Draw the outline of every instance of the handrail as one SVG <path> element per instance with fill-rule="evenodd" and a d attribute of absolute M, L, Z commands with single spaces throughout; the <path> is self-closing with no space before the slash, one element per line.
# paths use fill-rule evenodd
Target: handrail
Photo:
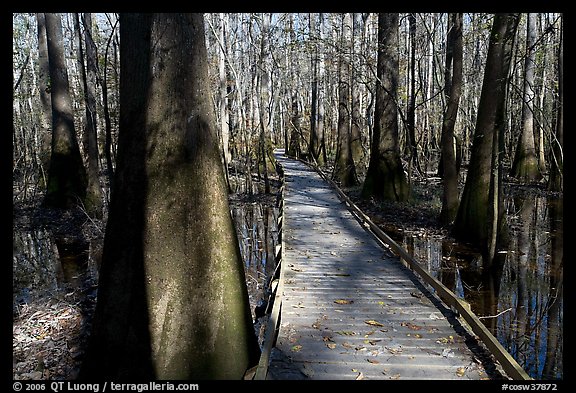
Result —
<path fill-rule="evenodd" d="M 261 355 L 253 380 L 265 380 L 267 376 L 268 368 L 270 361 L 270 355 L 276 339 L 278 331 L 284 283 L 284 265 L 282 262 L 282 256 L 284 249 L 284 236 L 282 236 L 283 228 L 283 205 L 285 185 L 284 180 L 283 171 L 280 163 L 277 163 L 278 167 L 277 170 L 282 180 L 282 183 L 280 191 L 281 197 L 279 205 L 280 211 L 278 219 L 278 235 L 280 242 L 280 249 L 277 255 L 276 261 L 277 265 L 275 270 L 279 268 L 280 270 L 278 284 L 276 287 L 272 309 L 267 323 Z"/>

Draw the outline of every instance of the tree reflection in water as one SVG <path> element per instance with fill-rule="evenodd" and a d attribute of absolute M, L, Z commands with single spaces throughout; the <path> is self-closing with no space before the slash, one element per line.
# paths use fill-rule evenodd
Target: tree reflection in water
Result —
<path fill-rule="evenodd" d="M 444 240 L 406 234 L 399 242 L 421 263 L 447 287 L 471 304 L 472 309 L 525 370 L 535 379 L 563 379 L 563 296 L 562 292 L 563 274 L 563 199 L 536 195 L 528 193 L 519 193 L 513 197 L 507 199 L 508 219 L 510 234 L 508 250 L 499 250 L 492 264 L 483 263 L 481 255 L 463 245 Z"/>

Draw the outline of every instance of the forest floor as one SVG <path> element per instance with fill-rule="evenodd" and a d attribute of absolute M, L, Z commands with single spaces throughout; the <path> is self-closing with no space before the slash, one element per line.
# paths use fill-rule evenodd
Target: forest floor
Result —
<path fill-rule="evenodd" d="M 86 276 L 81 278 L 79 286 L 64 285 L 57 290 L 38 293 L 23 301 L 14 291 L 13 306 L 13 380 L 71 380 L 77 377 L 88 339 L 91 320 L 96 304 L 97 279 L 93 269 L 87 271 Z M 412 181 L 413 199 L 409 202 L 395 204 L 365 200 L 360 197 L 361 186 L 347 188 L 343 190 L 370 218 L 393 238 L 402 237 L 405 232 L 423 237 L 450 238 L 449 228 L 441 225 L 438 219 L 441 203 L 442 184 L 439 178 L 431 177 Z M 13 205 L 13 232 L 44 228 L 54 235 L 71 241 L 78 237 L 91 242 L 90 250 L 101 250 L 104 237 L 105 221 L 89 218 L 80 208 L 67 211 L 42 208 L 38 201 L 27 206 Z M 273 207 L 280 183 L 274 174 L 271 178 L 271 194 L 257 193 L 250 195 L 241 192 L 230 195 L 230 205 L 262 203 Z M 513 185 L 507 188 L 509 192 L 533 192 L 539 194 L 546 193 L 542 187 L 523 187 Z M 262 180 L 255 179 L 258 189 L 263 188 Z"/>

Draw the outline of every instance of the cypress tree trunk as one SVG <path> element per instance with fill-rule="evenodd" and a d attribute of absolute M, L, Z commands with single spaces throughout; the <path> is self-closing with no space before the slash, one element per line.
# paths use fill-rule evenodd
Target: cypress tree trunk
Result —
<path fill-rule="evenodd" d="M 318 130 L 318 75 L 319 49 L 318 37 L 317 37 L 315 16 L 313 13 L 309 13 L 309 26 L 312 43 L 311 66 L 311 97 L 310 120 L 310 138 L 308 155 L 315 161 L 317 161 L 320 155 L 320 138 Z"/>
<path fill-rule="evenodd" d="M 52 113 L 52 148 L 47 188 L 43 205 L 50 207 L 70 208 L 80 202 L 83 203 L 86 195 L 86 174 L 79 148 L 74 123 L 74 118 L 69 90 L 68 76 L 64 54 L 61 18 L 60 14 L 46 13 L 45 18 L 49 64 Z"/>
<path fill-rule="evenodd" d="M 511 171 L 511 175 L 517 179 L 526 182 L 531 182 L 538 181 L 542 177 L 539 169 L 534 130 L 534 102 L 536 97 L 534 89 L 536 61 L 536 52 L 534 46 L 536 42 L 536 13 L 528 13 L 527 21 L 526 48 L 522 110 L 522 126 Z"/>
<path fill-rule="evenodd" d="M 209 88 L 203 14 L 122 14 L 120 26 L 121 42 L 121 113 L 117 168 L 104 245 L 98 300 L 90 344 L 81 375 L 90 378 L 115 379 L 151 378 L 164 379 L 241 379 L 246 370 L 258 361 L 259 350 L 252 324 L 242 260 L 228 205 L 227 194 Z"/>
<path fill-rule="evenodd" d="M 99 179 L 99 155 L 97 137 L 96 89 L 97 61 L 96 48 L 91 36 L 91 13 L 85 13 L 83 17 L 83 23 L 85 31 L 84 38 L 86 46 L 86 65 L 84 62 L 84 53 L 80 25 L 80 19 L 78 13 L 75 13 L 75 29 L 77 30 L 78 48 L 78 61 L 83 84 L 85 105 L 85 113 L 83 139 L 84 152 L 87 159 L 87 186 L 85 202 L 85 207 L 88 214 L 96 217 L 101 218 L 103 213 L 102 208 L 102 194 Z"/>
<path fill-rule="evenodd" d="M 358 182 L 352 150 L 351 110 L 350 87 L 350 80 L 351 69 L 349 59 L 347 59 L 345 53 L 341 53 L 338 60 L 338 111 L 337 142 L 336 155 L 332 177 L 344 187 L 356 185 Z M 350 13 L 345 13 L 342 17 L 341 51 L 347 52 L 349 48 L 350 37 L 352 26 Z"/>
<path fill-rule="evenodd" d="M 463 51 L 462 28 L 462 13 L 454 13 L 449 15 L 449 22 L 446 54 L 445 77 L 445 91 L 447 99 L 447 107 L 444 115 L 442 127 L 442 157 L 441 161 L 442 167 L 443 192 L 442 207 L 440 216 L 441 220 L 444 224 L 451 224 L 455 217 L 458 209 L 459 194 L 458 191 L 458 170 L 456 160 L 456 150 L 454 132 L 454 128 L 457 116 L 462 86 L 462 65 Z"/>
<path fill-rule="evenodd" d="M 486 252 L 495 245 L 494 238 L 498 234 L 498 230 L 494 228 L 494 221 L 502 217 L 503 211 L 499 205 L 502 198 L 500 183 L 501 138 L 497 134 L 503 130 L 505 118 L 504 113 L 505 100 L 512 46 L 511 41 L 514 37 L 520 14 L 495 14 L 491 33 L 477 118 L 468 173 L 465 185 L 454 225 L 453 232 L 460 240 L 472 242 Z"/>
<path fill-rule="evenodd" d="M 374 197 L 377 199 L 395 201 L 407 201 L 409 194 L 409 190 L 407 180 L 401 164 L 398 134 L 397 91 L 399 74 L 398 51 L 398 30 L 399 14 L 384 14 L 380 13 L 378 17 L 378 49 L 376 97 L 373 134 L 369 167 L 363 186 L 362 194 L 364 198 Z"/>

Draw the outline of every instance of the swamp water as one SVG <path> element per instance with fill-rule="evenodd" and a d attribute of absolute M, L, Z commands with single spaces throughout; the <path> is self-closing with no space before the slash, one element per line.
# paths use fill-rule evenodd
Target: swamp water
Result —
<path fill-rule="evenodd" d="M 528 373 L 534 379 L 563 379 L 563 217 L 562 213 L 563 199 L 520 192 L 506 200 L 509 237 L 508 248 L 498 253 L 492 266 L 485 268 L 479 254 L 458 244 L 416 233 L 387 232 L 434 276 L 459 297 L 470 303 L 472 310 L 485 324 L 504 347 Z"/>

